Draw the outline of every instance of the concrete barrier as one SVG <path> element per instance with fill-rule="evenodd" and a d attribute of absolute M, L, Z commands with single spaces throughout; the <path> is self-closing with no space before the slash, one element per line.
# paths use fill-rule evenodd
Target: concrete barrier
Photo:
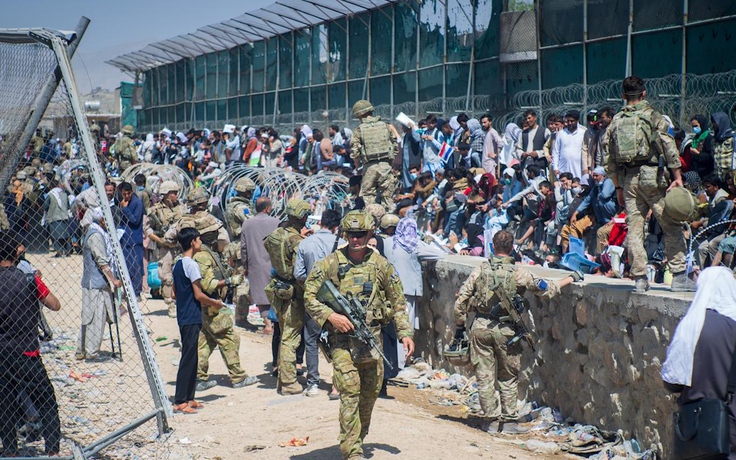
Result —
<path fill-rule="evenodd" d="M 633 293 L 633 282 L 588 275 L 585 281 L 563 289 L 562 295 L 550 301 L 526 294 L 530 306 L 528 324 L 533 326 L 538 338 L 536 353 L 525 347 L 520 384 L 520 396 L 553 407 L 559 407 L 564 416 L 611 431 L 622 429 L 627 437 L 635 437 L 643 447 L 657 449 L 666 459 L 673 437 L 672 414 L 677 407 L 675 396 L 667 392 L 662 385 L 660 373 L 668 344 L 677 324 L 692 300 L 692 293 L 669 293 L 669 287 L 656 285 L 646 294 Z M 449 256 L 443 260 L 425 266 L 425 293 L 419 308 L 420 329 L 416 334 L 417 350 L 433 367 L 454 368 L 441 357 L 441 350 L 452 338 L 454 331 L 453 307 L 457 291 L 470 273 L 484 259 L 464 256 Z M 566 276 L 564 271 L 527 267 L 537 276 L 554 279 Z M 454 370 L 467 374 L 473 373 L 471 368 Z"/>

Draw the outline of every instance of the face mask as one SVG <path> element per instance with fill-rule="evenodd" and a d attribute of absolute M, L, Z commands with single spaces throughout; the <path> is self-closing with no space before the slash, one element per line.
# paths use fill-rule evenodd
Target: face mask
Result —
<path fill-rule="evenodd" d="M 415 181 L 417 179 L 417 175 L 414 173 L 410 173 L 410 177 L 411 181 Z"/>
<path fill-rule="evenodd" d="M 697 126 L 692 128 L 694 134 L 699 135 L 702 131 L 701 127 L 699 126 Z"/>
<path fill-rule="evenodd" d="M 572 188 L 572 193 L 576 195 L 578 195 L 581 191 L 581 187 L 574 187 L 576 188 Z"/>
<path fill-rule="evenodd" d="M 506 185 L 510 185 L 512 181 L 511 179 L 507 178 L 504 179 L 504 184 Z"/>
<path fill-rule="evenodd" d="M 139 186 L 137 187 L 138 191 L 143 191 L 145 188 L 145 186 Z"/>

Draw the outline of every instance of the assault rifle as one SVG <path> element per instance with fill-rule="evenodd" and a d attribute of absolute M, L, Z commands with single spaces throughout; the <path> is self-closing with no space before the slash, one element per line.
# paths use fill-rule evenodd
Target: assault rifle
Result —
<path fill-rule="evenodd" d="M 364 307 L 357 298 L 353 297 L 349 299 L 342 295 L 329 279 L 323 283 L 316 296 L 319 301 L 325 304 L 337 313 L 346 316 L 355 328 L 351 335 L 352 337 L 356 338 L 376 351 L 383 359 L 389 369 L 393 369 L 393 367 L 381 350 L 379 345 L 365 321 L 366 316 Z"/>
<path fill-rule="evenodd" d="M 516 331 L 516 335 L 507 342 L 507 346 L 510 346 L 522 339 L 525 339 L 533 351 L 535 351 L 535 343 L 536 339 L 533 334 L 528 328 L 522 318 L 521 315 L 525 308 L 524 299 L 518 294 L 516 294 L 512 297 L 510 305 L 504 305 L 505 308 L 508 314 L 500 318 L 500 321 L 512 323 L 514 328 Z M 505 304 L 510 302 L 501 302 Z"/>

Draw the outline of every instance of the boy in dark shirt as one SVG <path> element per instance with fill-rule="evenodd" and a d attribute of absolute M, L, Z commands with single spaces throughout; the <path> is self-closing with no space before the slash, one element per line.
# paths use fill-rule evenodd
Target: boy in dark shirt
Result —
<path fill-rule="evenodd" d="M 192 259 L 193 255 L 200 250 L 202 244 L 199 232 L 193 228 L 183 228 L 178 235 L 178 240 L 183 250 L 182 258 L 176 263 L 173 270 L 174 292 L 176 300 L 177 316 L 181 339 L 181 357 L 177 374 L 174 402 L 174 411 L 188 414 L 197 413 L 196 409 L 203 406 L 194 399 L 196 386 L 198 339 L 202 324 L 201 309 L 202 305 L 218 308 L 226 307 L 222 301 L 209 298 L 203 291 L 200 283 L 201 275 L 197 262 Z"/>

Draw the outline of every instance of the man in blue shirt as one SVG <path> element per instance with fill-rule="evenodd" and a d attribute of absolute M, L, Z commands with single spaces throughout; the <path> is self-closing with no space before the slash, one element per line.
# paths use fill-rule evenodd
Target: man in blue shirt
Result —
<path fill-rule="evenodd" d="M 578 214 L 581 214 L 592 205 L 595 218 L 595 223 L 594 228 L 599 229 L 608 223 L 616 213 L 617 209 L 616 194 L 615 186 L 612 180 L 608 178 L 604 168 L 600 166 L 594 169 L 591 176 L 593 182 L 591 190 L 589 194 L 576 210 L 571 219 L 572 224 L 576 222 Z M 603 241 L 597 241 L 598 252 L 605 247 L 607 242 Z"/>

